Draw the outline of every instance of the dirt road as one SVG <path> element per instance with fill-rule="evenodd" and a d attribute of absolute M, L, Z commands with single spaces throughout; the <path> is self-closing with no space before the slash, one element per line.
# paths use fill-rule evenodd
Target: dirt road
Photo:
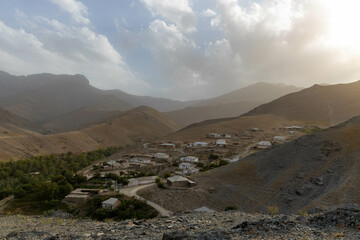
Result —
<path fill-rule="evenodd" d="M 154 183 L 150 184 L 149 184 L 131 187 L 121 189 L 120 192 L 121 193 L 125 195 L 130 197 L 134 197 L 138 199 L 146 201 L 147 204 L 151 206 L 159 212 L 161 216 L 168 216 L 172 215 L 172 212 L 165 209 L 159 205 L 153 202 L 147 200 L 137 195 L 136 192 L 141 189 L 149 187 L 155 185 Z"/>

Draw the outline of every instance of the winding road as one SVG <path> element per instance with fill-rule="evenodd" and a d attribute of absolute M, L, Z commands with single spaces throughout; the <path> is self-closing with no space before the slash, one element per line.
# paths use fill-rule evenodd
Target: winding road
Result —
<path fill-rule="evenodd" d="M 141 200 L 146 201 L 147 204 L 151 206 L 159 212 L 161 216 L 166 216 L 168 217 L 173 214 L 171 211 L 165 209 L 159 205 L 153 202 L 147 200 L 143 198 L 136 194 L 138 190 L 152 186 L 156 185 L 153 183 L 151 184 L 142 185 L 120 189 L 120 193 L 121 193 L 129 197 L 134 197 L 137 199 Z"/>

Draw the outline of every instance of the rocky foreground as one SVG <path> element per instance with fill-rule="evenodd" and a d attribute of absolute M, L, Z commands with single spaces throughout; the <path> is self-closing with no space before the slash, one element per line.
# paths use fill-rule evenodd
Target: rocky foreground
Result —
<path fill-rule="evenodd" d="M 272 217 L 265 215 L 254 215 L 236 211 L 217 213 L 184 213 L 165 218 L 159 218 L 143 221 L 103 222 L 96 222 L 88 220 L 73 219 L 63 214 L 54 214 L 50 217 L 6 216 L 0 217 L 0 239 L 12 240 L 19 239 L 35 240 L 40 239 L 54 240 L 59 239 L 95 239 L 104 240 L 127 239 L 157 239 L 172 240 L 195 239 L 202 240 L 231 239 L 360 239 L 360 210 L 352 209 L 338 209 L 333 211 L 305 216 L 293 215 L 289 216 L 279 215 Z"/>

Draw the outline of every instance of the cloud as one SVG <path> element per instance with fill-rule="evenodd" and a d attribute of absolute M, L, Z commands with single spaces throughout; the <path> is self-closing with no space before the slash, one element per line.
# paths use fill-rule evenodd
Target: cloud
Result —
<path fill-rule="evenodd" d="M 61 8 L 63 10 L 69 13 L 73 19 L 74 20 L 78 23 L 81 24 L 88 24 L 91 22 L 90 21 L 87 17 L 88 14 L 87 9 L 87 8 L 82 2 L 74 0 L 51 0 L 51 2 L 55 4 Z"/>
<path fill-rule="evenodd" d="M 141 0 L 154 16 L 162 16 L 168 21 L 175 24 L 178 28 L 185 32 L 192 32 L 196 31 L 196 18 L 195 14 L 191 8 L 188 0 L 165 1 L 159 0 Z"/>
<path fill-rule="evenodd" d="M 67 26 L 55 20 L 50 20 L 43 17 L 38 17 L 36 21 L 39 28 L 28 32 L 23 29 L 14 29 L 6 25 L 0 21 L 0 68 L 13 74 L 29 74 L 47 72 L 58 74 L 75 74 L 80 73 L 88 77 L 90 81 L 94 86 L 106 89 L 117 88 L 132 92 L 143 93 L 148 89 L 148 85 L 140 80 L 138 76 L 132 72 L 122 57 L 113 47 L 109 42 L 106 36 L 95 33 L 87 27 L 77 27 Z"/>
<path fill-rule="evenodd" d="M 214 11 L 210 9 L 207 9 L 203 11 L 200 13 L 201 16 L 206 17 L 213 17 L 217 15 L 215 11 L 214 13 Z"/>
<path fill-rule="evenodd" d="M 264 0 L 256 2 L 250 2 L 247 7 L 241 6 L 237 0 L 216 0 L 217 6 L 216 11 L 202 11 L 199 15 L 211 17 L 210 24 L 222 31 L 223 35 L 218 35 L 219 39 L 210 41 L 204 46 L 198 43 L 193 35 L 185 35 L 177 24 L 168 24 L 164 21 L 158 19 L 151 23 L 142 38 L 143 45 L 152 52 L 162 70 L 163 78 L 167 80 L 171 87 L 167 89 L 167 94 L 178 99 L 201 98 L 219 95 L 227 92 L 259 81 L 272 82 L 282 82 L 302 86 L 307 86 L 320 82 L 334 83 L 338 82 L 355 81 L 360 77 L 360 51 L 356 51 L 348 45 L 334 44 L 332 26 L 332 14 L 327 4 L 320 0 L 309 1 L 293 0 Z M 346 39 L 351 39 L 356 35 L 352 32 L 347 30 L 349 34 Z"/>

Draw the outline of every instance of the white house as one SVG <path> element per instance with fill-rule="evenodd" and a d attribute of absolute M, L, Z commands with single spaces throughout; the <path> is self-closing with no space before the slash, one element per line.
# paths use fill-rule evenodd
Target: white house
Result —
<path fill-rule="evenodd" d="M 260 129 L 258 128 L 252 128 L 252 131 L 260 131 Z"/>
<path fill-rule="evenodd" d="M 215 138 L 219 138 L 222 136 L 220 134 L 216 133 L 210 133 L 209 132 L 208 137 Z"/>
<path fill-rule="evenodd" d="M 130 161 L 132 163 L 148 164 L 151 164 L 151 160 L 146 158 L 133 157 L 135 158 L 131 158 Z"/>
<path fill-rule="evenodd" d="M 216 141 L 216 146 L 221 147 L 223 147 L 227 145 L 226 140 L 222 139 L 220 139 Z"/>
<path fill-rule="evenodd" d="M 120 201 L 116 198 L 110 198 L 107 200 L 102 202 L 102 208 L 107 208 L 105 209 L 111 210 L 115 209 L 119 204 L 120 206 Z"/>
<path fill-rule="evenodd" d="M 208 144 L 209 143 L 203 142 L 195 142 L 191 145 L 194 147 L 206 147 Z"/>
<path fill-rule="evenodd" d="M 281 143 L 286 141 L 286 138 L 283 136 L 274 136 L 273 138 L 273 142 Z"/>
<path fill-rule="evenodd" d="M 191 162 L 195 163 L 199 161 L 199 158 L 192 156 L 187 156 L 185 157 L 180 157 L 180 161 L 187 162 Z"/>
<path fill-rule="evenodd" d="M 267 148 L 271 146 L 272 146 L 271 142 L 267 141 L 261 141 L 257 143 L 257 148 Z"/>
<path fill-rule="evenodd" d="M 231 139 L 232 138 L 231 134 L 224 134 L 224 138 Z"/>
<path fill-rule="evenodd" d="M 129 180 L 128 187 L 142 185 L 150 184 L 151 183 L 155 183 L 155 181 L 157 177 L 158 176 L 146 176 L 148 177 L 131 178 Z"/>
<path fill-rule="evenodd" d="M 304 128 L 300 126 L 287 126 L 289 127 L 284 127 L 284 129 L 289 130 L 301 130 Z"/>
<path fill-rule="evenodd" d="M 190 167 L 192 168 L 184 169 L 183 168 L 182 173 L 188 175 L 193 174 L 199 172 L 199 169 L 194 167 Z"/>
<path fill-rule="evenodd" d="M 176 147 L 175 144 L 169 143 L 164 143 L 159 145 L 162 147 L 168 149 L 172 149 Z"/>
<path fill-rule="evenodd" d="M 169 155 L 165 153 L 155 153 L 154 156 L 156 159 L 168 159 L 169 157 Z"/>
<path fill-rule="evenodd" d="M 186 162 L 183 162 L 179 164 L 179 168 L 182 169 L 188 169 L 194 166 L 194 165 L 191 164 Z"/>

